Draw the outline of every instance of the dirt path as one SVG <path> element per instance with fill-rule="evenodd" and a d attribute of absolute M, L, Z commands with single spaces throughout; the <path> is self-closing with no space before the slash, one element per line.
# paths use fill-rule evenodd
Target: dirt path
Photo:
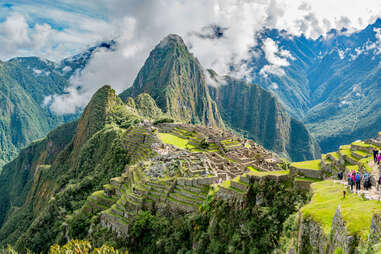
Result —
<path fill-rule="evenodd" d="M 355 185 L 354 188 L 353 193 L 357 193 L 360 197 L 361 196 L 363 195 L 366 199 L 371 200 L 381 200 L 381 194 L 379 190 L 377 190 L 378 186 L 378 184 L 372 181 L 372 187 L 367 191 L 364 189 L 363 184 L 362 182 L 361 185 L 361 190 L 357 191 L 355 189 Z M 379 177 L 380 169 L 377 164 L 372 161 L 369 164 L 369 165 L 372 169 L 372 171 L 371 175 L 375 180 L 375 182 L 377 182 Z M 344 180 L 340 181 L 337 181 L 347 186 L 348 186 L 347 180 L 345 175 Z"/>

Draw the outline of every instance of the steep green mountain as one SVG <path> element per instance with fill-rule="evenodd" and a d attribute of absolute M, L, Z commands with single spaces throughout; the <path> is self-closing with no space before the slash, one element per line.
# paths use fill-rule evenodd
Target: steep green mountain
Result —
<path fill-rule="evenodd" d="M 380 138 L 354 144 L 340 155 L 337 161 L 328 161 L 335 155 L 325 156 L 321 160 L 301 162 L 289 164 L 251 140 L 240 137 L 228 130 L 210 126 L 162 122 L 166 115 L 162 114 L 149 94 L 141 94 L 134 98 L 128 97 L 126 105 L 109 86 L 103 86 L 93 97 L 79 120 L 62 126 L 51 132 L 45 139 L 35 142 L 23 150 L 15 160 L 5 166 L 0 176 L 0 247 L 9 244 L 19 251 L 24 252 L 28 249 L 36 253 L 47 253 L 51 245 L 51 254 L 63 248 L 67 250 L 89 248 L 115 249 L 137 253 L 223 253 L 227 252 L 256 253 L 288 253 L 297 247 L 303 253 L 317 253 L 321 242 L 328 254 L 341 249 L 348 253 L 359 248 L 372 252 L 379 242 L 381 223 L 378 216 L 381 208 L 377 201 L 366 201 L 355 193 L 348 193 L 346 200 L 341 198 L 344 188 L 341 183 L 335 183 L 331 180 L 323 180 L 340 170 L 345 170 L 350 154 L 369 157 L 372 147 L 381 145 Z M 349 214 L 356 214 L 356 221 L 361 223 L 355 228 Z M 229 80 L 236 85 L 250 86 L 240 81 Z M 311 185 L 314 196 L 307 205 Z M 148 119 L 141 114 L 151 115 Z M 367 212 L 360 216 L 362 209 Z"/>
<path fill-rule="evenodd" d="M 215 104 L 210 97 L 204 74 L 201 66 L 197 59 L 189 52 L 181 37 L 174 35 L 169 35 L 160 42 L 151 52 L 149 57 L 142 68 L 139 72 L 132 86 L 120 95 L 124 101 L 128 96 L 135 97 L 141 93 L 146 93 L 150 94 L 160 108 L 174 119 L 195 123 L 200 123 L 212 126 L 222 126 L 223 124 Z"/>
<path fill-rule="evenodd" d="M 101 188 L 110 178 L 120 174 L 130 159 L 126 150 L 120 142 L 128 127 L 133 124 L 140 122 L 141 118 L 125 105 L 110 87 L 105 86 L 96 93 L 78 122 L 67 124 L 50 133 L 47 138 L 37 142 L 24 149 L 16 159 L 5 167 L 0 177 L 2 182 L 1 207 L 0 221 L 3 222 L 0 232 L 0 238 L 3 243 L 10 242 L 23 249 L 28 248 L 38 251 L 46 250 L 47 242 L 52 242 L 65 227 L 62 223 L 67 215 L 80 207 L 91 192 Z M 59 236 L 65 238 L 64 234 Z"/>
<path fill-rule="evenodd" d="M 290 157 L 295 161 L 298 161 L 320 157 L 320 149 L 305 127 L 302 122 L 296 120 L 288 115 L 283 107 L 278 101 L 276 97 L 258 85 L 254 85 L 238 80 L 226 76 L 217 87 L 210 86 L 210 93 L 212 98 L 216 101 L 221 114 L 222 118 L 227 125 L 269 149 Z"/>
<path fill-rule="evenodd" d="M 1 186 L 0 199 L 1 215 L 0 240 L 2 244 L 10 243 L 20 250 L 27 248 L 37 252 L 46 251 L 48 246 L 54 242 L 63 243 L 69 238 L 84 238 L 89 237 L 100 242 L 105 235 L 112 234 L 99 220 L 108 215 L 107 208 L 115 201 L 117 197 L 106 198 L 103 193 L 99 198 L 105 200 L 89 211 L 88 206 L 93 198 L 98 199 L 99 191 L 108 186 L 110 179 L 130 172 L 138 182 L 160 177 L 186 177 L 195 178 L 215 175 L 206 181 L 221 178 L 234 177 L 243 172 L 262 170 L 280 170 L 276 164 L 279 160 L 254 142 L 245 141 L 226 131 L 199 126 L 164 123 L 154 124 L 153 120 L 146 120 L 136 112 L 146 112 L 148 106 L 161 117 L 163 116 L 148 94 L 143 94 L 137 97 L 136 102 L 130 98 L 129 105 L 124 104 L 110 87 L 105 86 L 95 94 L 78 121 L 60 127 L 49 134 L 45 139 L 36 142 L 24 149 L 14 161 L 5 166 L 0 178 Z M 93 233 L 88 235 L 88 228 L 94 219 Z M 197 209 L 196 204 L 178 209 Z M 184 165 L 179 168 L 178 163 Z"/>
<path fill-rule="evenodd" d="M 302 123 L 290 117 L 283 108 L 271 94 L 255 85 L 247 85 L 243 82 L 228 80 L 229 85 L 215 89 L 207 84 L 205 75 L 210 75 L 204 72 L 201 66 L 189 51 L 180 37 L 176 35 L 169 35 L 156 46 L 140 71 L 132 87 L 128 88 L 121 96 L 125 102 L 128 96 L 134 97 L 141 93 L 149 93 L 161 109 L 174 119 L 194 123 L 201 123 L 213 126 L 221 126 L 225 124 L 234 130 L 246 135 L 265 147 L 295 160 L 302 160 L 315 158 L 320 155 L 320 150 Z"/>
<path fill-rule="evenodd" d="M 50 130 L 65 122 L 70 121 L 76 117 L 71 115 L 65 116 L 59 116 L 51 112 L 43 105 L 45 97 L 52 94 L 62 94 L 68 83 L 66 79 L 56 72 L 54 63 L 35 57 L 30 57 L 26 58 L 18 58 L 12 59 L 6 62 L 0 62 L 0 107 L 1 111 L 0 124 L 0 167 L 15 157 L 20 149 L 35 140 L 44 137 Z"/>
<path fill-rule="evenodd" d="M 304 123 L 319 143 L 324 152 L 335 151 L 342 144 L 353 142 L 357 139 L 366 139 L 377 134 L 377 126 L 381 124 L 381 119 L 378 113 L 381 103 L 380 98 L 377 94 L 380 88 L 380 65 L 381 55 L 379 50 L 381 34 L 381 19 L 377 19 L 376 22 L 357 32 L 349 34 L 345 29 L 341 31 L 331 30 L 326 36 L 322 36 L 315 40 L 305 38 L 304 35 L 298 36 L 290 36 L 286 31 L 266 30 L 258 35 L 257 46 L 253 50 L 261 57 L 254 58 L 250 65 L 253 71 L 250 76 L 252 81 L 275 93 L 290 114 Z M 266 45 L 270 40 L 277 49 L 275 56 L 283 58 L 289 65 L 280 67 L 276 71 L 264 73 L 267 67 L 272 66 L 266 53 Z"/>

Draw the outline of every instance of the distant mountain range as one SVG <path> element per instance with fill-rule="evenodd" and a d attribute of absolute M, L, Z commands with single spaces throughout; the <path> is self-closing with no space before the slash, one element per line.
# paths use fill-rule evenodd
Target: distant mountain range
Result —
<path fill-rule="evenodd" d="M 251 50 L 256 54 L 249 66 L 253 69 L 250 79 L 254 82 L 273 92 L 280 100 L 290 114 L 305 123 L 308 128 L 316 138 L 324 152 L 336 150 L 339 145 L 353 141 L 358 138 L 364 139 L 377 135 L 377 128 L 381 123 L 381 98 L 378 94 L 381 88 L 380 76 L 381 72 L 381 18 L 374 23 L 368 26 L 362 31 L 350 34 L 344 29 L 342 31 L 332 30 L 325 37 L 321 37 L 315 40 L 308 39 L 303 36 L 291 36 L 286 31 L 266 30 L 258 35 L 258 45 Z"/>
<path fill-rule="evenodd" d="M 44 137 L 49 131 L 66 122 L 70 122 L 78 117 L 80 112 L 76 114 L 66 115 L 58 115 L 50 111 L 46 105 L 44 100 L 47 96 L 55 94 L 63 94 L 66 87 L 69 86 L 69 80 L 72 75 L 81 70 L 86 66 L 92 55 L 97 49 L 102 48 L 112 49 L 115 42 L 112 41 L 107 43 L 102 43 L 78 55 L 65 59 L 58 64 L 48 60 L 35 57 L 18 57 L 5 62 L 0 62 L 0 107 L 1 111 L 0 124 L 0 168 L 15 157 L 21 148 L 29 144 L 33 141 Z"/>

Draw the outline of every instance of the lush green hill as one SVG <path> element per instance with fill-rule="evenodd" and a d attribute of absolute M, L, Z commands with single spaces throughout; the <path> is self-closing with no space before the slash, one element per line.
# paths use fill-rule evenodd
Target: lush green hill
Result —
<path fill-rule="evenodd" d="M 335 172 L 333 168 L 327 168 L 319 161 L 289 164 L 251 140 L 240 137 L 226 129 L 205 126 L 171 122 L 148 94 L 140 94 L 134 99 L 130 97 L 125 104 L 109 86 L 104 86 L 94 95 L 78 121 L 59 127 L 42 140 L 35 142 L 23 150 L 14 161 L 6 165 L 0 176 L 0 246 L 10 244 L 20 252 L 30 249 L 37 253 L 46 253 L 53 244 L 55 249 L 89 246 L 88 248 L 115 248 L 136 253 L 178 253 L 178 251 L 200 253 L 220 253 L 226 250 L 246 252 L 268 253 L 288 247 L 298 230 L 294 214 L 305 204 L 310 183 L 318 182 Z M 351 195 L 360 206 L 371 204 Z M 330 207 L 330 214 L 339 199 L 335 197 Z M 346 211 L 351 211 L 350 202 L 346 202 Z M 369 225 L 370 214 L 361 232 Z M 354 148 L 367 145 L 355 143 Z M 71 241 L 71 239 L 80 239 L 86 242 Z M 301 210 L 310 209 L 312 203 Z M 314 225 L 303 222 L 308 228 Z M 317 211 L 312 204 L 313 214 Z M 353 152 L 360 157 L 361 152 Z M 337 192 L 343 191 L 341 186 Z"/>
<path fill-rule="evenodd" d="M 130 125 L 139 122 L 141 118 L 123 104 L 113 90 L 106 86 L 96 93 L 78 122 L 67 124 L 55 130 L 44 139 L 36 142 L 22 151 L 17 159 L 5 166 L 0 178 L 2 183 L 0 221 L 3 222 L 0 232 L 0 238 L 3 243 L 11 242 L 19 247 L 32 249 L 36 251 L 46 250 L 47 244 L 57 238 L 57 233 L 62 232 L 65 215 L 80 207 L 91 192 L 100 188 L 112 177 L 120 174 L 126 164 L 130 159 L 125 155 L 126 151 L 120 143 L 120 139 Z"/>
<path fill-rule="evenodd" d="M 57 93 L 62 94 L 64 89 L 68 84 L 67 80 L 60 75 L 55 70 L 54 63 L 34 57 L 28 58 L 16 58 L 6 62 L 0 62 L 0 106 L 1 110 L 0 123 L 0 167 L 15 157 L 20 149 L 35 140 L 43 137 L 52 129 L 63 123 L 74 119 L 73 115 L 65 116 L 59 116 L 49 111 L 49 109 L 43 105 L 45 96 Z"/>
<path fill-rule="evenodd" d="M 64 244 L 70 239 L 87 239 L 96 247 L 106 244 L 118 248 L 126 248 L 136 253 L 174 252 L 179 249 L 201 251 L 207 246 L 212 251 L 228 247 L 226 240 L 234 236 L 236 227 L 243 222 L 258 226 L 248 228 L 247 234 L 262 241 L 247 241 L 245 234 L 237 235 L 235 243 L 230 243 L 229 248 L 268 250 L 276 246 L 282 223 L 288 215 L 296 210 L 295 205 L 303 199 L 303 195 L 295 193 L 290 187 L 291 181 L 286 175 L 289 171 L 280 169 L 281 160 L 256 143 L 236 136 L 227 130 L 197 125 L 161 122 L 163 115 L 148 94 L 142 94 L 124 104 L 110 87 L 105 86 L 95 94 L 78 121 L 60 127 L 49 134 L 46 138 L 23 149 L 17 159 L 5 166 L 0 178 L 0 224 L 0 241 L 2 245 L 11 244 L 21 252 L 27 248 L 35 252 L 46 252 L 52 243 Z M 259 208 L 254 200 L 257 195 L 262 195 L 262 188 L 267 192 L 262 198 L 263 208 Z M 244 214 L 236 209 L 244 202 L 249 197 Z M 129 225 L 131 237 L 126 241 L 127 228 L 123 225 Z M 156 114 L 159 118 L 146 119 L 142 115 L 151 115 Z M 245 194 L 253 183 L 253 192 Z M 271 230 L 264 234 L 263 229 L 269 226 Z M 205 236 L 210 229 L 216 233 Z M 270 211 L 265 207 L 280 207 Z M 266 238 L 275 238 L 270 243 Z M 219 179 L 221 184 L 213 186 Z M 199 234 L 199 230 L 203 231 L 204 237 Z M 217 229 L 214 220 L 219 221 Z"/>

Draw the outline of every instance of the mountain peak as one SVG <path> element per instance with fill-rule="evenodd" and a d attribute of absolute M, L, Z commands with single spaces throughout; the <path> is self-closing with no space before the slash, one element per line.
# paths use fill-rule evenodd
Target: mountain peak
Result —
<path fill-rule="evenodd" d="M 176 120 L 180 120 L 184 122 L 199 123 L 214 126 L 222 126 L 223 124 L 215 104 L 211 99 L 209 93 L 206 83 L 202 67 L 198 61 L 188 50 L 180 35 L 170 34 L 161 41 L 151 52 L 149 56 L 134 82 L 133 86 L 128 89 L 119 96 L 125 101 L 130 97 L 136 98 L 140 93 L 146 93 L 150 95 L 160 109 L 170 117 Z"/>
<path fill-rule="evenodd" d="M 118 104 L 122 104 L 121 99 L 117 96 L 115 92 L 109 85 L 105 85 L 96 92 L 91 99 L 84 111 L 81 118 L 80 118 L 74 142 L 74 150 L 79 148 L 89 138 L 93 135 L 98 131 L 103 128 L 106 122 L 106 118 L 107 114 L 112 108 L 114 106 Z"/>
<path fill-rule="evenodd" d="M 160 42 L 157 46 L 158 48 L 171 47 L 181 47 L 186 48 L 186 46 L 181 36 L 180 36 L 176 34 L 170 34 L 160 41 Z"/>

